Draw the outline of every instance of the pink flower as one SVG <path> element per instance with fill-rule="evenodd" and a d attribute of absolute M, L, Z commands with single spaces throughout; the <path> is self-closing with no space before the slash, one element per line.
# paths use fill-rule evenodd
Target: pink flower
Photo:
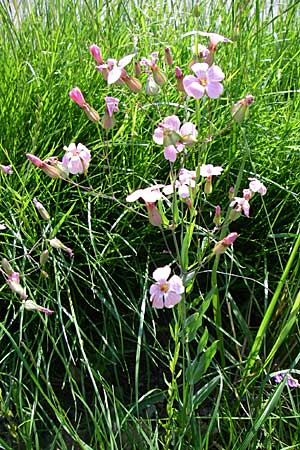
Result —
<path fill-rule="evenodd" d="M 74 87 L 69 93 L 70 98 L 77 104 L 82 108 L 85 109 L 88 105 L 85 100 L 83 95 L 81 91 L 78 87 Z"/>
<path fill-rule="evenodd" d="M 159 189 L 165 185 L 159 184 L 143 189 L 139 189 L 135 191 L 131 194 L 126 197 L 126 202 L 132 202 L 136 201 L 141 198 L 145 201 L 146 206 L 150 223 L 155 226 L 160 226 L 162 222 L 162 219 L 159 211 L 155 204 L 157 200 L 160 200 L 163 196 Z"/>
<path fill-rule="evenodd" d="M 255 178 L 248 178 L 249 181 L 250 179 L 249 188 L 252 192 L 257 192 L 262 196 L 266 194 L 267 190 L 263 183 L 262 183 L 258 180 Z"/>
<path fill-rule="evenodd" d="M 105 97 L 106 106 L 106 110 L 110 118 L 111 117 L 112 117 L 114 112 L 118 112 L 119 110 L 118 106 L 119 102 L 119 99 L 117 98 L 106 96 L 108 97 Z"/>
<path fill-rule="evenodd" d="M 80 143 L 76 146 L 76 143 L 72 143 L 68 146 L 63 146 L 66 153 L 63 157 L 62 161 L 62 165 L 72 174 L 82 174 L 82 173 L 86 174 L 90 162 L 91 156 L 90 152 L 85 146 Z"/>
<path fill-rule="evenodd" d="M 223 170 L 223 168 L 219 166 L 214 166 L 211 164 L 202 164 L 200 168 L 200 175 L 204 177 L 207 177 L 216 176 L 220 175 Z"/>
<path fill-rule="evenodd" d="M 6 174 L 11 174 L 13 173 L 12 169 L 10 165 L 4 165 L 0 164 L 0 170 L 4 172 Z"/>
<path fill-rule="evenodd" d="M 102 57 L 101 50 L 96 44 L 92 44 L 89 48 L 92 55 L 95 61 L 99 64 L 103 64 L 104 62 Z"/>
<path fill-rule="evenodd" d="M 136 201 L 140 198 L 142 198 L 145 202 L 149 202 L 153 203 L 162 198 L 162 194 L 159 189 L 165 185 L 159 184 L 157 184 L 144 189 L 139 189 L 135 191 L 126 197 L 126 201 L 128 202 L 132 202 Z"/>
<path fill-rule="evenodd" d="M 172 162 L 176 161 L 177 153 L 183 151 L 186 145 L 196 142 L 196 137 L 198 133 L 194 124 L 190 122 L 185 123 L 180 128 L 180 120 L 176 115 L 172 115 L 165 118 L 162 123 L 160 123 L 158 128 L 155 129 L 153 137 L 154 142 L 160 145 L 164 145 L 164 155 L 166 159 Z"/>
<path fill-rule="evenodd" d="M 184 292 L 184 287 L 182 281 L 180 277 L 174 274 L 168 281 L 171 271 L 170 266 L 165 266 L 155 270 L 153 273 L 153 277 L 156 283 L 152 284 L 150 288 L 150 299 L 152 303 L 152 307 L 159 309 L 164 308 L 162 307 L 171 308 L 181 301 L 181 296 Z"/>
<path fill-rule="evenodd" d="M 226 43 L 230 42 L 231 44 L 232 42 L 230 39 L 223 36 L 217 33 L 203 32 L 199 32 L 200 35 L 209 37 L 210 41 L 209 47 L 208 47 L 210 51 L 214 52 L 218 44 L 218 43 L 222 42 Z"/>
<path fill-rule="evenodd" d="M 234 208 L 234 211 L 240 214 L 243 212 L 246 217 L 249 217 L 250 211 L 250 205 L 248 200 L 243 197 L 234 197 L 234 198 L 230 204 L 230 207 Z M 239 217 L 232 217 L 232 220 L 234 220 Z"/>
<path fill-rule="evenodd" d="M 103 73 L 107 81 L 108 85 L 112 84 L 119 80 L 123 81 L 122 80 L 122 78 L 126 78 L 127 74 L 124 68 L 124 67 L 130 63 L 135 55 L 134 54 L 130 54 L 120 59 L 119 62 L 115 59 L 111 58 L 108 59 L 106 63 L 100 64 L 100 65 L 96 67 L 96 69 Z"/>
<path fill-rule="evenodd" d="M 181 170 L 180 168 L 178 180 L 176 180 L 174 185 L 172 184 L 168 185 L 163 188 L 163 192 L 165 195 L 169 195 L 173 192 L 173 188 L 177 189 L 178 190 L 178 194 L 181 198 L 185 198 L 186 199 L 190 197 L 190 189 L 191 189 L 195 188 L 196 184 L 196 171 L 192 171 L 182 168 Z"/>
<path fill-rule="evenodd" d="M 204 190 L 205 194 L 211 194 L 213 189 L 212 188 L 212 176 L 216 176 L 220 175 L 223 170 L 223 168 L 219 166 L 214 166 L 211 164 L 202 164 L 200 168 L 200 175 L 207 178 L 206 179 Z"/>
<path fill-rule="evenodd" d="M 224 74 L 218 66 L 214 65 L 210 67 L 207 63 L 197 63 L 193 64 L 191 68 L 196 75 L 196 77 L 191 75 L 186 76 L 183 80 L 183 84 L 186 94 L 197 99 L 201 98 L 205 94 L 211 98 L 216 98 L 220 97 L 223 92 L 223 87 L 220 81 L 224 80 Z"/>

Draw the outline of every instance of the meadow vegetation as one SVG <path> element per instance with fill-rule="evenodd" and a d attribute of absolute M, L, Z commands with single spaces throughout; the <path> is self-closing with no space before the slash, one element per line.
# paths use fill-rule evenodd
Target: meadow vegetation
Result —
<path fill-rule="evenodd" d="M 300 87 L 299 2 L 230 1 L 161 1 L 39 0 L 9 3 L 0 0 L 0 175 L 0 251 L 1 265 L 0 343 L 0 447 L 4 449 L 85 449 L 268 450 L 298 449 L 300 422 L 299 310 L 300 306 L 299 210 L 300 160 Z M 192 76 L 193 45 L 209 45 L 210 39 L 199 32 L 216 32 L 233 42 L 219 42 L 212 63 L 222 68 L 224 92 L 212 99 L 206 93 L 198 99 L 179 90 L 174 67 L 179 66 L 184 76 Z M 92 43 L 100 47 L 104 60 L 132 55 L 125 70 L 138 81 L 108 84 L 89 50 Z M 71 143 L 81 144 L 89 150 L 81 161 L 81 173 L 66 173 L 53 157 L 61 161 Z M 147 80 L 152 67 L 142 65 L 141 75 L 136 63 L 158 51 L 159 89 Z M 165 118 L 176 115 L 182 123 L 192 122 L 198 131 L 197 137 L 163 126 Z M 196 173 L 184 184 L 187 193 L 183 199 L 175 191 L 175 181 L 183 167 Z M 134 191 L 162 183 L 155 200 L 135 201 Z M 87 102 L 97 113 L 75 103 L 68 94 L 77 86 Z M 253 96 L 241 121 L 231 114 L 234 104 L 238 110 L 247 95 Z M 262 194 L 242 191 L 248 188 L 250 178 L 255 178 L 268 189 Z M 171 162 L 162 149 L 168 144 L 185 146 Z M 249 198 L 250 214 L 244 209 L 231 216 L 238 205 L 231 197 Z M 203 173 L 207 164 L 223 168 L 212 179 Z M 158 287 L 171 308 L 156 308 Z M 112 117 L 104 97 L 118 98 Z M 163 186 L 172 184 L 170 195 L 163 192 Z M 169 49 L 173 62 L 166 60 L 165 48 Z M 214 208 L 221 205 L 221 220 Z M 200 54 L 200 64 L 209 56 Z"/>

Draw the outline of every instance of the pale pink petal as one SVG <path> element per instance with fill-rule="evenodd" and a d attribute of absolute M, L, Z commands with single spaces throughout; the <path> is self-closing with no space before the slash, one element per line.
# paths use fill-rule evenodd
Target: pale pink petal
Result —
<path fill-rule="evenodd" d="M 157 190 L 153 190 L 153 188 L 147 188 L 145 189 L 144 189 L 141 195 L 141 196 L 145 202 L 152 203 L 154 203 L 162 197 L 162 193 L 161 192 Z"/>
<path fill-rule="evenodd" d="M 171 162 L 175 162 L 177 155 L 177 153 L 176 148 L 172 145 L 171 145 L 164 148 L 164 155 L 165 159 Z"/>
<path fill-rule="evenodd" d="M 214 65 L 210 67 L 207 72 L 207 78 L 209 81 L 210 82 L 214 82 L 221 81 L 223 80 L 225 76 L 223 72 L 219 66 L 215 65 Z"/>
<path fill-rule="evenodd" d="M 169 283 L 169 290 L 172 291 L 177 292 L 175 293 L 181 294 L 184 292 L 184 288 L 182 280 L 179 276 L 175 275 L 174 275 L 170 278 Z"/>
<path fill-rule="evenodd" d="M 207 63 L 196 63 L 191 66 L 191 70 L 196 74 L 198 79 L 206 79 L 207 75 L 207 72 L 209 67 Z"/>
<path fill-rule="evenodd" d="M 198 133 L 196 127 L 193 123 L 190 122 L 184 123 L 180 129 L 180 134 L 184 136 L 190 136 L 195 139 Z"/>
<path fill-rule="evenodd" d="M 161 290 L 159 285 L 157 284 L 152 284 L 150 288 L 150 300 L 152 303 L 152 307 L 159 309 L 162 309 L 164 306 L 163 297 L 164 299 L 164 294 Z"/>
<path fill-rule="evenodd" d="M 127 202 L 133 202 L 138 200 L 141 196 L 143 192 L 143 189 L 139 189 L 135 191 L 127 196 L 126 199 Z"/>
<path fill-rule="evenodd" d="M 176 145 L 176 149 L 177 153 L 180 152 L 181 152 L 185 149 L 185 145 L 181 143 L 177 143 Z"/>
<path fill-rule="evenodd" d="M 198 79 L 191 75 L 187 75 L 189 76 L 184 77 L 183 82 L 184 89 L 187 95 L 193 97 L 197 99 L 201 98 L 205 93 L 205 88 L 199 83 Z"/>
<path fill-rule="evenodd" d="M 178 193 L 181 198 L 189 198 L 190 196 L 190 190 L 188 185 L 185 184 L 181 185 L 178 189 Z"/>
<path fill-rule="evenodd" d="M 175 115 L 173 115 L 165 118 L 162 123 L 163 126 L 170 129 L 178 132 L 180 127 L 180 122 L 179 118 Z"/>
<path fill-rule="evenodd" d="M 180 294 L 177 293 L 172 291 L 168 291 L 165 295 L 165 307 L 167 308 L 171 308 L 173 307 L 180 302 L 181 298 Z"/>
<path fill-rule="evenodd" d="M 67 166 L 68 169 L 71 174 L 83 173 L 84 171 L 83 165 L 81 160 L 79 156 L 75 157 L 72 157 Z"/>
<path fill-rule="evenodd" d="M 136 54 L 131 54 L 129 55 L 128 55 L 120 59 L 118 65 L 119 67 L 123 68 L 130 63 L 135 55 Z"/>
<path fill-rule="evenodd" d="M 208 97 L 213 98 L 219 98 L 222 94 L 224 89 L 222 84 L 217 82 L 212 82 L 214 83 L 208 83 L 206 87 L 206 89 Z"/>
<path fill-rule="evenodd" d="M 154 280 L 158 281 L 165 280 L 163 281 L 167 280 L 170 275 L 171 271 L 171 270 L 170 266 L 166 265 L 166 266 L 158 268 L 153 272 L 153 276 L 152 274 Z"/>
<path fill-rule="evenodd" d="M 161 127 L 157 128 L 154 131 L 153 139 L 155 143 L 159 145 L 163 145 L 163 138 L 164 140 L 163 133 L 163 128 Z"/>
<path fill-rule="evenodd" d="M 107 79 L 108 86 L 109 85 L 115 83 L 120 78 L 122 73 L 122 69 L 119 67 L 115 66 L 109 73 Z"/>

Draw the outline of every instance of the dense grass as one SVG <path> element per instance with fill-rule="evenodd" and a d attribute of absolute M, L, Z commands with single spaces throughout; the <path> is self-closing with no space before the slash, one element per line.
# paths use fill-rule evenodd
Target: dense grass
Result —
<path fill-rule="evenodd" d="M 190 2 L 150 2 L 38 0 L 32 4 L 13 2 L 13 12 L 4 0 L 0 2 L 0 130 L 0 164 L 12 164 L 14 175 L 0 174 L 1 203 L 0 220 L 7 228 L 1 231 L 0 251 L 18 273 L 31 299 L 56 311 L 52 317 L 25 310 L 4 281 L 1 286 L 0 358 L 1 382 L 0 409 L 0 447 L 6 449 L 226 449 L 290 449 L 299 447 L 299 389 L 275 384 L 270 375 L 286 368 L 300 375 L 299 362 L 299 216 L 300 152 L 299 41 L 300 23 L 298 2 L 265 5 L 263 1 L 201 2 L 197 18 Z M 197 260 L 212 222 L 211 206 L 219 203 L 226 211 L 229 187 L 241 181 L 240 193 L 249 176 L 260 176 L 268 190 L 266 197 L 253 199 L 250 219 L 241 218 L 230 227 L 240 234 L 233 251 L 201 267 L 186 305 L 182 302 L 172 310 L 155 311 L 151 308 L 148 292 L 154 268 L 171 263 L 162 234 L 148 223 L 144 207 L 125 204 L 127 193 L 154 183 L 167 183 L 169 165 L 151 136 L 158 121 L 175 112 L 179 100 L 173 70 L 163 65 L 163 49 L 169 45 L 176 63 L 187 73 L 196 30 L 215 31 L 233 39 L 233 44 L 220 44 L 215 59 L 225 73 L 224 93 L 219 100 L 181 103 L 178 115 L 198 123 L 199 143 L 188 161 L 188 168 L 205 161 L 224 167 L 224 173 L 214 184 L 214 191 L 209 200 L 201 200 L 201 216 L 209 227 L 198 221 L 190 249 L 190 263 Z M 88 50 L 91 42 L 100 45 L 104 58 L 113 57 L 118 59 L 137 50 L 137 59 L 157 50 L 168 79 L 167 85 L 155 99 L 131 92 L 123 85 L 106 86 Z M 93 152 L 88 177 L 72 178 L 93 191 L 50 178 L 26 161 L 26 151 L 43 158 L 63 155 L 63 146 L 76 141 L 84 144 Z M 68 98 L 68 90 L 79 85 L 87 100 L 102 116 L 106 94 L 120 98 L 120 112 L 116 114 L 117 127 L 107 132 L 87 119 L 83 111 Z M 249 92 L 256 98 L 246 122 L 231 125 L 231 105 Z M 47 240 L 56 236 L 74 250 L 74 258 L 52 248 L 46 267 L 48 278 L 40 271 L 39 254 L 49 247 Z M 51 222 L 42 221 L 31 200 L 35 195 L 51 214 Z M 164 231 L 170 249 L 174 253 L 173 239 Z M 203 144 L 209 133 L 213 139 Z M 218 302 L 218 315 L 212 310 Z M 213 352 L 216 338 L 219 350 Z M 212 275 L 216 282 L 212 291 Z"/>

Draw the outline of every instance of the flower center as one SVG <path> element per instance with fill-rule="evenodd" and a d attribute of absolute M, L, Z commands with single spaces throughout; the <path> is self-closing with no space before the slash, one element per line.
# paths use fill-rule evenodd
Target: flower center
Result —
<path fill-rule="evenodd" d="M 206 86 L 207 84 L 207 80 L 205 79 L 200 79 L 199 81 L 202 86 Z"/>
<path fill-rule="evenodd" d="M 169 288 L 168 284 L 169 283 L 165 282 L 160 284 L 160 288 L 161 292 L 165 293 L 168 292 Z"/>

